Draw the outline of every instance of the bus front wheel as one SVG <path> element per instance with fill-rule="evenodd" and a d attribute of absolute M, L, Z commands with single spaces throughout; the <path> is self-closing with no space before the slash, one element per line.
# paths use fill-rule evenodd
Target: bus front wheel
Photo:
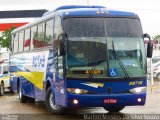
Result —
<path fill-rule="evenodd" d="M 52 90 L 50 86 L 47 90 L 47 92 L 45 98 L 45 103 L 48 110 L 51 114 L 63 114 L 65 109 L 64 107 L 57 105 L 56 106 L 54 102 L 53 99 L 54 101 L 53 97 Z"/>
<path fill-rule="evenodd" d="M 111 107 L 104 106 L 106 107 L 103 107 L 106 111 L 111 112 L 119 112 L 125 108 L 125 106 L 121 106 Z"/>

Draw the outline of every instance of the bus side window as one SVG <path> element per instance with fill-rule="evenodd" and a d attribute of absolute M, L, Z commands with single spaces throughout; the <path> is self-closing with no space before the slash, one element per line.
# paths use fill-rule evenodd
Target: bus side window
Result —
<path fill-rule="evenodd" d="M 34 50 L 35 48 L 34 49 L 34 44 L 36 40 L 37 32 L 37 26 L 33 26 L 31 29 L 31 39 L 30 50 Z"/>
<path fill-rule="evenodd" d="M 19 48 L 18 52 L 22 52 L 23 50 L 24 37 L 24 31 L 20 31 L 22 32 L 19 32 Z"/>
<path fill-rule="evenodd" d="M 52 46 L 53 40 L 53 19 L 52 19 L 46 22 L 46 28 L 45 41 L 45 46 Z"/>
<path fill-rule="evenodd" d="M 38 31 L 34 37 L 33 44 L 35 49 L 36 48 L 41 48 L 45 47 L 44 39 L 45 31 L 44 33 L 45 29 L 45 25 L 46 24 L 42 23 L 38 25 Z"/>
<path fill-rule="evenodd" d="M 14 36 L 14 37 L 13 41 L 14 39 L 13 45 L 13 49 L 14 51 L 12 52 L 17 53 L 18 51 L 18 34 L 17 32 Z"/>
<path fill-rule="evenodd" d="M 26 29 L 25 32 L 24 46 L 24 51 L 28 51 L 30 47 L 30 29 Z"/>

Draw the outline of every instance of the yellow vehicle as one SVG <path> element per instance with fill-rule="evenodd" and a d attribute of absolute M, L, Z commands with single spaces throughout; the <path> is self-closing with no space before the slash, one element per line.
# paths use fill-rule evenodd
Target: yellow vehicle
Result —
<path fill-rule="evenodd" d="M 2 52 L 4 53 L 0 53 L 0 60 L 1 58 L 0 65 L 0 96 L 4 95 L 4 91 L 8 91 L 10 87 L 10 80 L 9 65 L 9 52 Z"/>
<path fill-rule="evenodd" d="M 6 71 L 6 73 L 2 75 L 0 75 L 0 96 L 3 96 L 5 91 L 8 91 L 10 87 L 10 76 L 9 72 Z"/>

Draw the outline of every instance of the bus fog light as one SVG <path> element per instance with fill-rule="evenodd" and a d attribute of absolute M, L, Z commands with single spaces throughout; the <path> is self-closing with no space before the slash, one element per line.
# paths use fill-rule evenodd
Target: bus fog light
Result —
<path fill-rule="evenodd" d="M 147 92 L 146 91 L 146 87 L 136 87 L 138 88 L 134 88 L 130 90 L 130 92 L 135 93 Z"/>
<path fill-rule="evenodd" d="M 78 104 L 80 102 L 76 99 L 74 99 L 73 102 L 74 104 Z"/>
<path fill-rule="evenodd" d="M 140 102 L 143 100 L 140 98 L 138 98 L 137 101 Z"/>

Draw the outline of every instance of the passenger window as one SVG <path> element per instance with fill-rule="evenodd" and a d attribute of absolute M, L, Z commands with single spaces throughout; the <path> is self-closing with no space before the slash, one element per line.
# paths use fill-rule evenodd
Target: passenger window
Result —
<path fill-rule="evenodd" d="M 21 31 L 19 34 L 19 52 L 22 52 L 23 50 L 24 38 L 24 31 Z"/>
<path fill-rule="evenodd" d="M 26 29 L 28 30 L 25 30 L 25 38 L 24 47 L 24 51 L 28 51 L 30 47 L 30 29 Z"/>
<path fill-rule="evenodd" d="M 37 31 L 37 26 L 35 26 L 31 28 L 31 43 L 30 50 L 34 50 L 35 48 L 34 47 L 35 41 L 36 43 Z"/>
<path fill-rule="evenodd" d="M 44 28 L 45 24 L 44 23 L 43 24 L 39 24 L 38 27 L 38 32 L 35 34 L 33 42 L 34 48 L 43 48 L 45 46 L 44 39 L 44 32 L 45 28 L 44 30 L 45 26 Z"/>
<path fill-rule="evenodd" d="M 45 46 L 52 46 L 53 40 L 53 19 L 46 22 L 46 29 L 45 42 Z"/>
<path fill-rule="evenodd" d="M 14 43 L 13 49 L 14 51 L 12 52 L 17 53 L 18 51 L 18 34 L 17 32 L 14 36 L 14 37 L 13 41 L 14 39 L 13 45 Z"/>

